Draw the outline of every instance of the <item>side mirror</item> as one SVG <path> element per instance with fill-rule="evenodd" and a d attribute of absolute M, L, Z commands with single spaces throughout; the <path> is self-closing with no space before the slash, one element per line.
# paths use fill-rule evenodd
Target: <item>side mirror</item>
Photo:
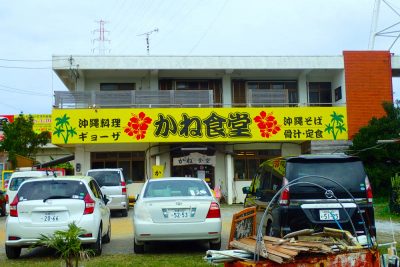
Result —
<path fill-rule="evenodd" d="M 250 191 L 250 187 L 248 186 L 244 187 L 242 189 L 243 194 L 248 194 Z"/>
<path fill-rule="evenodd" d="M 110 200 L 105 196 L 107 195 L 103 195 L 103 200 L 105 204 L 106 206 L 107 204 Z"/>

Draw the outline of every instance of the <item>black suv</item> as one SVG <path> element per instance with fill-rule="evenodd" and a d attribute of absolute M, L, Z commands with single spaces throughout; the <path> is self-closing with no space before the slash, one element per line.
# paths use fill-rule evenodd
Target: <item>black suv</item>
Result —
<path fill-rule="evenodd" d="M 318 231 L 325 227 L 348 230 L 355 236 L 354 227 L 357 235 L 368 235 L 372 237 L 376 236 L 372 198 L 372 190 L 361 160 L 356 157 L 343 154 L 323 154 L 319 155 L 302 155 L 294 157 L 283 157 L 269 160 L 261 164 L 260 168 L 250 187 L 244 187 L 242 192 L 246 193 L 245 207 L 256 205 L 260 212 L 257 217 L 260 221 L 260 216 L 276 193 L 286 184 L 298 182 L 285 188 L 271 205 L 272 209 L 264 221 L 263 232 L 273 236 L 281 237 L 288 233 L 304 229 L 313 229 Z"/>

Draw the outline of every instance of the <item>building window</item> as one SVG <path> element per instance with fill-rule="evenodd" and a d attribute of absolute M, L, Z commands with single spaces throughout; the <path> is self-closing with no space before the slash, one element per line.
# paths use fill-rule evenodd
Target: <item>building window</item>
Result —
<path fill-rule="evenodd" d="M 163 79 L 159 81 L 160 90 L 209 90 L 213 91 L 214 106 L 220 106 L 222 103 L 222 81 L 219 79 L 199 80 L 177 79 Z"/>
<path fill-rule="evenodd" d="M 310 106 L 331 106 L 332 104 L 332 98 L 331 83 L 329 82 L 310 82 L 309 85 L 309 100 Z"/>
<path fill-rule="evenodd" d="M 145 155 L 143 151 L 135 151 L 131 152 L 91 152 L 91 169 L 106 168 L 122 168 L 122 169 L 126 182 L 145 182 Z"/>
<path fill-rule="evenodd" d="M 278 149 L 271 150 L 256 150 L 252 151 L 246 150 L 235 151 L 234 164 L 234 180 L 250 180 L 254 177 L 258 170 L 260 164 L 266 160 L 276 157 L 281 156 L 281 151 Z"/>
<path fill-rule="evenodd" d="M 244 106 L 247 104 L 246 93 L 247 89 L 265 89 L 284 90 L 288 90 L 288 99 L 289 103 L 294 104 L 298 104 L 298 88 L 297 81 L 270 81 L 266 80 L 262 81 L 241 81 L 237 80 L 233 82 L 233 102 L 234 106 Z"/>
<path fill-rule="evenodd" d="M 100 91 L 113 91 L 130 90 L 135 90 L 135 83 L 101 83 L 100 86 Z"/>

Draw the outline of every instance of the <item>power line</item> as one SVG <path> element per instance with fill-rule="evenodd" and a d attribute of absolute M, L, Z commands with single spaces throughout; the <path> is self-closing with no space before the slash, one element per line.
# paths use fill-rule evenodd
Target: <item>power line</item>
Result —
<path fill-rule="evenodd" d="M 0 58 L 0 61 L 17 62 L 48 62 L 57 61 L 66 60 L 69 58 L 60 59 L 62 58 L 56 59 L 25 59 L 12 59 L 4 58 Z"/>
<path fill-rule="evenodd" d="M 188 54 L 191 54 L 197 47 L 203 39 L 206 36 L 210 29 L 214 24 L 219 17 L 222 12 L 224 9 L 227 3 L 227 0 L 225 0 L 223 4 L 218 12 L 204 33 L 198 41 L 192 48 L 189 52 Z"/>
<path fill-rule="evenodd" d="M 14 66 L 8 66 L 0 65 L 0 68 L 16 69 L 53 69 L 50 67 L 30 67 Z"/>
<path fill-rule="evenodd" d="M 47 94 L 39 92 L 32 91 L 23 89 L 16 88 L 5 86 L 0 84 L 0 87 L 4 87 L 2 88 L 0 88 L 0 91 L 4 91 L 12 93 L 24 94 L 28 95 L 43 96 L 51 97 L 52 96 L 51 94 Z"/>

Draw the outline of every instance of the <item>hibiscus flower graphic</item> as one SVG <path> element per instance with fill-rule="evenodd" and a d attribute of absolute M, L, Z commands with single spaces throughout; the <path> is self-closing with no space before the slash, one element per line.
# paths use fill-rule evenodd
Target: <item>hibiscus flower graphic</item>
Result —
<path fill-rule="evenodd" d="M 144 139 L 148 128 L 148 125 L 152 122 L 151 118 L 146 116 L 145 112 L 140 112 L 139 115 L 132 113 L 132 116 L 124 130 L 125 133 L 134 138 L 136 138 L 136 140 Z"/>
<path fill-rule="evenodd" d="M 261 136 L 264 138 L 269 138 L 278 133 L 281 129 L 276 119 L 273 115 L 273 112 L 267 114 L 265 111 L 261 111 L 259 116 L 254 117 L 254 121 L 256 122 L 258 127 L 260 130 Z"/>

